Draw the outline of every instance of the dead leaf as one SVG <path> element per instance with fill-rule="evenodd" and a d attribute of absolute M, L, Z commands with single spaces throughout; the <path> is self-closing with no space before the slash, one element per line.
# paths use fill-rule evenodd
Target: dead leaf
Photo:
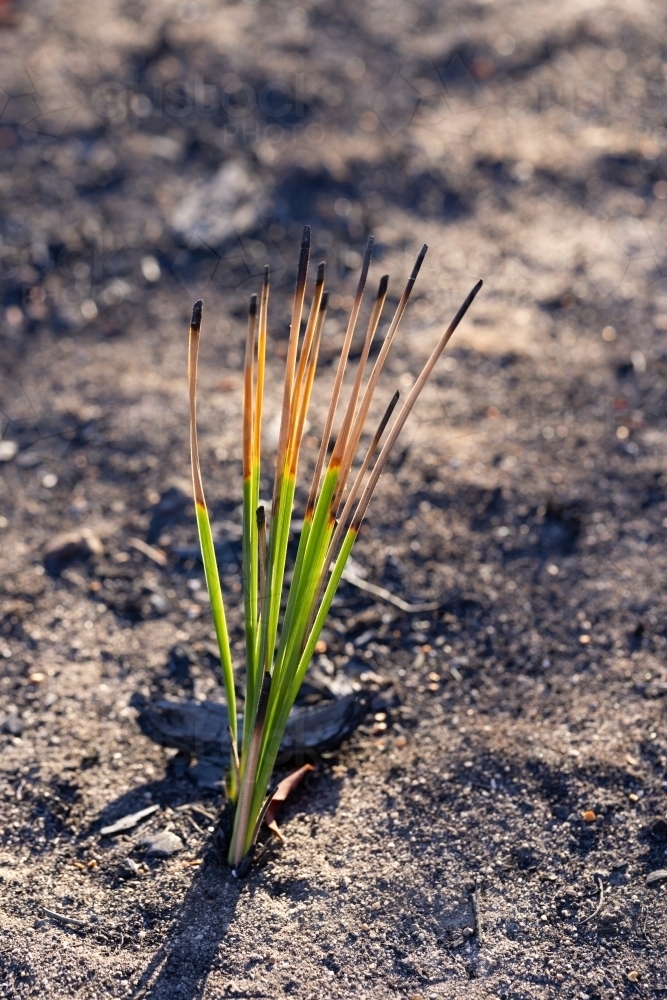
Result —
<path fill-rule="evenodd" d="M 267 826 L 278 839 L 285 841 L 276 822 L 276 816 L 277 808 L 288 798 L 291 793 L 298 785 L 309 771 L 313 771 L 316 769 L 310 764 L 306 764 L 283 779 L 278 785 L 272 797 L 265 815 L 264 821 Z"/>
<path fill-rule="evenodd" d="M 111 825 L 103 827 L 100 831 L 100 835 L 105 836 L 109 836 L 132 829 L 143 819 L 153 814 L 160 808 L 159 804 L 153 804 L 133 814 L 127 815 L 123 817 Z"/>

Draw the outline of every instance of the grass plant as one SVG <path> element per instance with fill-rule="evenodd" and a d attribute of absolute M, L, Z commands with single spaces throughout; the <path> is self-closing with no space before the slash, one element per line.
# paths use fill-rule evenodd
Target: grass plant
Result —
<path fill-rule="evenodd" d="M 319 265 L 307 319 L 302 333 L 310 251 L 310 228 L 305 228 L 301 245 L 287 353 L 271 509 L 269 515 L 259 503 L 263 411 L 270 283 L 267 267 L 260 295 L 250 299 L 245 355 L 243 415 L 243 591 L 245 622 L 246 670 L 242 725 L 239 719 L 228 630 L 212 532 L 202 484 L 196 426 L 196 390 L 198 353 L 202 322 L 202 301 L 193 306 L 189 340 L 190 435 L 194 499 L 204 569 L 219 649 L 228 709 L 232 764 L 226 782 L 228 796 L 235 808 L 228 860 L 234 871 L 249 863 L 270 798 L 267 792 L 284 729 L 375 489 L 399 435 L 437 361 L 481 287 L 481 280 L 474 286 L 438 342 L 393 421 L 380 448 L 400 397 L 395 392 L 365 451 L 360 445 L 379 378 L 428 248 L 421 249 L 396 308 L 375 361 L 366 377 L 371 348 L 378 330 L 388 290 L 388 276 L 382 276 L 371 309 L 358 364 L 337 435 L 333 434 L 348 362 L 370 269 L 374 238 L 369 239 L 336 371 L 307 502 L 291 581 L 287 584 L 286 565 L 300 455 L 316 371 L 327 305 L 324 264 Z"/>

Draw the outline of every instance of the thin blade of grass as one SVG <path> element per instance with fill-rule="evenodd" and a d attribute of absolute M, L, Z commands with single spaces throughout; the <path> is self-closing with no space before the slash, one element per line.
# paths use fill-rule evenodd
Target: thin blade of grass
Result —
<path fill-rule="evenodd" d="M 203 304 L 200 299 L 193 308 L 189 337 L 188 369 L 191 463 L 196 516 L 205 575 L 211 606 L 211 611 L 219 650 L 227 703 L 229 725 L 236 740 L 238 728 L 232 659 L 224 606 L 212 534 L 205 499 L 201 475 L 196 420 L 196 395 L 198 359 Z M 230 797 L 235 798 L 235 788 Z"/>
<path fill-rule="evenodd" d="M 259 697 L 248 750 L 241 776 L 240 789 L 229 853 L 229 864 L 235 869 L 244 857 L 250 844 L 247 844 L 249 821 L 264 725 L 271 687 L 271 676 L 267 671 L 263 677 L 263 681 Z"/>
<path fill-rule="evenodd" d="M 418 255 L 395 312 L 368 381 L 341 461 L 341 475 L 337 492 L 335 505 L 336 509 L 342 499 L 348 475 L 358 448 L 359 443 L 381 372 L 405 311 L 428 248 L 424 244 Z"/>
<path fill-rule="evenodd" d="M 254 413 L 253 461 L 259 472 L 261 464 L 261 437 L 265 376 L 266 351 L 268 331 L 268 308 L 270 288 L 270 270 L 267 264 L 265 270 L 263 286 L 260 298 L 259 317 L 259 326 L 257 346 L 257 374 Z"/>
<path fill-rule="evenodd" d="M 311 235 L 310 226 L 305 226 L 303 232 L 291 322 L 285 373 L 282 410 L 276 465 L 272 515 L 275 515 L 280 497 L 280 488 L 284 467 L 290 427 L 296 360 L 308 271 Z"/>
<path fill-rule="evenodd" d="M 320 316 L 320 306 L 324 292 L 325 266 L 323 262 L 318 265 L 316 284 L 300 354 L 294 385 L 294 389 L 290 415 L 290 425 L 285 460 L 285 464 L 288 469 L 293 462 L 293 453 L 296 445 L 297 425 L 306 383 L 306 374 Z"/>
<path fill-rule="evenodd" d="M 258 506 L 256 514 L 258 538 L 258 614 L 260 619 L 266 615 L 266 561 L 267 557 L 266 544 L 266 525 L 265 510 L 264 506 Z"/>
<path fill-rule="evenodd" d="M 342 513 L 338 519 L 336 528 L 330 544 L 329 554 L 325 563 L 325 573 L 345 529 L 353 505 L 365 476 L 385 429 L 398 402 L 400 394 L 397 390 L 389 404 L 368 449 L 352 486 Z"/>
<path fill-rule="evenodd" d="M 300 404 L 300 411 L 294 447 L 289 460 L 289 475 L 296 481 L 299 451 L 314 380 L 328 301 L 328 294 L 324 291 L 319 302 L 319 309 L 313 347 Z M 298 596 L 299 583 L 302 577 L 305 546 L 299 545 L 280 636 L 279 646 L 275 659 L 275 670 L 279 672 L 286 642 L 291 632 L 293 617 Z"/>
<path fill-rule="evenodd" d="M 408 417 L 427 381 L 434 367 L 454 332 L 463 318 L 484 283 L 480 280 L 473 288 L 466 298 L 433 351 L 421 372 L 400 411 L 377 460 L 353 518 L 352 527 L 358 530 L 360 526 L 380 477 L 385 467 L 393 447 Z"/>
<path fill-rule="evenodd" d="M 310 227 L 305 227 L 302 242 L 295 292 L 285 377 L 280 433 L 276 467 L 267 563 L 267 613 L 262 623 L 260 651 L 260 659 L 263 669 L 270 669 L 274 653 L 280 609 L 286 555 L 295 485 L 294 479 L 285 475 L 287 446 L 292 419 L 292 409 L 296 358 L 307 277 L 310 248 Z"/>
<path fill-rule="evenodd" d="M 300 387 L 294 385 L 296 357 L 308 272 L 308 262 L 310 251 L 310 227 L 305 226 L 296 285 L 285 376 L 286 380 L 280 429 L 281 438 L 279 442 L 269 541 L 269 553 L 267 569 L 268 612 L 262 624 L 260 658 L 264 669 L 271 669 L 275 648 L 283 585 L 296 478 L 288 472 L 287 457 L 295 417 L 293 412 Z M 322 297 L 323 269 L 318 275 L 317 294 Z M 313 328 L 309 322 L 304 341 L 312 337 Z M 317 313 L 310 312 L 314 323 Z"/>
<path fill-rule="evenodd" d="M 230 745 L 230 754 L 235 777 L 235 780 L 237 787 L 240 782 L 240 764 L 237 744 L 232 731 L 231 726 L 228 725 L 227 732 Z"/>
<path fill-rule="evenodd" d="M 384 275 L 381 279 L 376 298 L 369 321 L 366 336 L 345 418 L 339 434 L 339 439 L 342 445 L 341 469 L 334 499 L 334 508 L 337 509 L 341 499 L 356 449 L 351 447 L 348 440 L 356 410 L 367 361 L 372 343 L 379 324 L 388 289 L 388 275 Z"/>
<path fill-rule="evenodd" d="M 302 389 L 296 404 L 297 410 L 293 435 L 287 457 L 287 466 L 290 476 L 296 478 L 298 467 L 298 463 L 305 424 L 310 402 L 318 360 L 323 326 L 325 321 L 328 298 L 327 292 L 316 296 L 317 308 L 317 315 L 314 327 L 312 342 L 303 379 Z"/>
<path fill-rule="evenodd" d="M 246 651 L 246 703 L 254 706 L 258 693 L 257 647 L 258 581 L 257 527 L 256 518 L 259 470 L 254 460 L 255 437 L 254 432 L 254 358 L 257 321 L 257 295 L 250 298 L 244 370 L 243 425 L 243 574 Z M 244 749 L 247 749 L 247 737 L 244 732 Z"/>
<path fill-rule="evenodd" d="M 345 336 L 334 381 L 327 415 L 324 427 L 314 474 L 306 508 L 306 520 L 312 520 L 312 515 L 326 458 L 348 358 L 365 288 L 373 250 L 374 240 L 371 235 L 368 241 L 358 285 Z"/>

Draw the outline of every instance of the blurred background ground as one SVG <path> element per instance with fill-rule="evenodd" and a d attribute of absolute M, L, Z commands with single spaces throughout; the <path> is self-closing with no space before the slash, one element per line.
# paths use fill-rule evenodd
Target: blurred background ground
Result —
<path fill-rule="evenodd" d="M 658 3 L 395 3 L 83 3 L 41 1 L 0 6 L 1 509 L 1 685 L 0 996 L 15 997 L 407 997 L 657 997 L 664 993 L 665 880 L 646 877 L 667 867 L 665 602 L 667 295 L 667 93 L 665 12 Z M 203 456 L 239 665 L 242 657 L 238 572 L 240 377 L 245 305 L 268 260 L 273 272 L 267 448 L 272 446 L 298 243 L 304 223 L 313 226 L 314 260 L 327 258 L 332 296 L 305 464 L 313 462 L 322 409 L 367 234 L 378 240 L 372 282 L 388 270 L 394 302 L 422 241 L 431 247 L 377 406 L 412 378 L 459 302 L 479 276 L 486 284 L 410 422 L 355 551 L 357 573 L 412 604 L 439 602 L 439 610 L 411 615 L 345 584 L 315 669 L 339 690 L 356 682 L 395 692 L 400 704 L 367 724 L 285 809 L 286 846 L 239 886 L 207 848 L 221 796 L 194 783 L 184 760 L 151 744 L 135 723 L 139 700 L 160 696 L 221 699 L 189 498 L 185 366 L 187 323 L 193 299 L 205 298 L 200 404 Z M 152 803 L 161 807 L 135 829 L 110 840 L 99 828 Z M 182 846 L 168 859 L 152 855 L 140 841 L 166 829 Z M 66 553 L 54 537 L 74 532 Z"/>

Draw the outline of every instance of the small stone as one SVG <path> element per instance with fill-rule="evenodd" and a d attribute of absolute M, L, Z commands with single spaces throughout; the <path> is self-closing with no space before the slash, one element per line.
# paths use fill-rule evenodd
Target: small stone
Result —
<path fill-rule="evenodd" d="M 154 610 L 159 615 L 166 615 L 169 610 L 169 604 L 166 598 L 161 593 L 153 593 L 150 598 L 150 603 Z"/>
<path fill-rule="evenodd" d="M 28 677 L 28 679 L 31 684 L 38 685 L 42 684 L 46 680 L 46 676 L 43 672 L 37 671 L 31 673 Z"/>
<path fill-rule="evenodd" d="M 7 717 L 2 724 L 2 731 L 12 736 L 17 737 L 21 735 L 25 727 L 24 721 L 17 715 L 12 715 Z"/>
<path fill-rule="evenodd" d="M 141 842 L 146 848 L 146 852 L 149 856 L 164 857 L 168 857 L 178 852 L 184 848 L 184 844 L 180 837 L 173 833 L 168 831 L 161 831 L 154 835 L 147 837 Z"/>
<path fill-rule="evenodd" d="M 120 874 L 126 877 L 136 876 L 140 874 L 140 869 L 138 864 L 132 858 L 126 858 L 120 870 Z"/>
<path fill-rule="evenodd" d="M 18 450 L 18 446 L 17 442 L 9 440 L 0 441 L 0 462 L 10 462 L 16 455 Z"/>
<path fill-rule="evenodd" d="M 593 810 L 589 809 L 582 812 L 582 818 L 585 822 L 590 823 L 595 822 L 597 818 L 596 814 Z"/>
<path fill-rule="evenodd" d="M 630 982 L 635 983 L 639 982 L 640 974 L 637 970 L 633 970 L 629 972 L 627 977 Z"/>

